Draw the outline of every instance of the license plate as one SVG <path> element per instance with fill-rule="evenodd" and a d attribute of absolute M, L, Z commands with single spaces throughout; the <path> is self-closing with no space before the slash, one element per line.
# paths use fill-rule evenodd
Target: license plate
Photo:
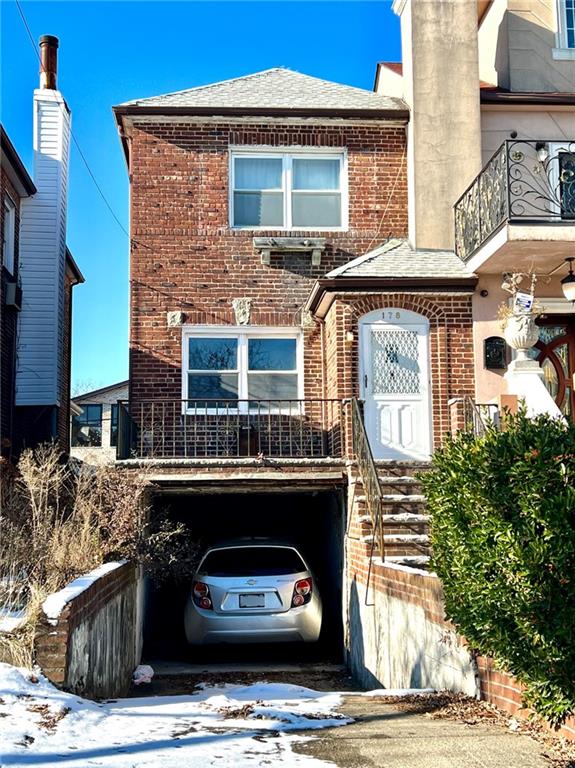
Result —
<path fill-rule="evenodd" d="M 264 593 L 252 593 L 248 594 L 239 594 L 239 608 L 261 608 L 265 607 L 265 597 Z"/>

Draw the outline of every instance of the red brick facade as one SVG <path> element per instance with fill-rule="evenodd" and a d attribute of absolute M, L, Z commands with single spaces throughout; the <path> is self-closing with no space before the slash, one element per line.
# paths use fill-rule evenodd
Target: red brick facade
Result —
<path fill-rule="evenodd" d="M 325 345 L 326 377 L 327 384 L 326 393 L 327 397 L 346 398 L 359 397 L 359 341 L 358 324 L 362 317 L 375 310 L 391 308 L 409 310 L 428 318 L 430 325 L 429 346 L 434 445 L 439 445 L 444 435 L 451 430 L 451 420 L 448 402 L 451 398 L 462 395 L 472 395 L 474 387 L 471 294 L 460 293 L 429 295 L 407 292 L 384 291 L 367 295 L 343 294 L 338 295 L 326 318 Z"/>
<path fill-rule="evenodd" d="M 407 227 L 405 152 L 405 127 L 380 121 L 339 121 L 336 125 L 262 119 L 262 123 L 176 122 L 153 122 L 134 130 L 131 142 L 131 220 L 133 241 L 131 255 L 131 398 L 181 398 L 181 328 L 167 328 L 166 311 L 184 311 L 186 324 L 236 324 L 231 299 L 250 297 L 252 325 L 300 327 L 303 307 L 315 279 L 358 256 L 388 236 L 405 236 Z M 253 235 L 280 236 L 287 232 L 234 230 L 229 227 L 228 194 L 229 146 L 304 147 L 346 148 L 349 174 L 349 230 L 345 232 L 312 232 L 313 236 L 326 236 L 327 246 L 319 267 L 312 266 L 309 254 L 272 254 L 270 266 L 262 265 L 260 255 L 253 250 Z M 305 397 L 321 397 L 324 391 L 320 328 L 305 329 Z M 304 236 L 310 232 L 288 233 Z"/>

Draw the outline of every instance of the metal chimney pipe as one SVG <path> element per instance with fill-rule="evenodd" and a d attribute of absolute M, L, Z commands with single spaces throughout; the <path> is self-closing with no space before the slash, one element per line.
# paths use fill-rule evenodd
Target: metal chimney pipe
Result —
<path fill-rule="evenodd" d="M 57 90 L 57 53 L 59 41 L 57 37 L 50 35 L 43 35 L 39 40 L 41 65 L 40 70 L 40 89 L 44 89 Z"/>

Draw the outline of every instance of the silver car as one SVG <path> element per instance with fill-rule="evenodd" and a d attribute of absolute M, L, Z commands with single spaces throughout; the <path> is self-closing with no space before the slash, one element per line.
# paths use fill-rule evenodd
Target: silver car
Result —
<path fill-rule="evenodd" d="M 280 642 L 293 641 L 314 642 L 318 640 L 322 621 L 322 605 L 316 582 L 309 568 L 295 547 L 270 540 L 239 540 L 214 546 L 207 550 L 195 574 L 185 610 L 185 630 L 189 644 Z"/>

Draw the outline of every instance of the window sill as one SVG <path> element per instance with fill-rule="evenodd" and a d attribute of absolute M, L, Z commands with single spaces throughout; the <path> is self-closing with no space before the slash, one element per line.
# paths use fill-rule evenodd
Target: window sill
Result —
<path fill-rule="evenodd" d="M 575 61 L 575 48 L 553 48 L 552 51 L 552 56 L 554 60 L 570 60 Z"/>

